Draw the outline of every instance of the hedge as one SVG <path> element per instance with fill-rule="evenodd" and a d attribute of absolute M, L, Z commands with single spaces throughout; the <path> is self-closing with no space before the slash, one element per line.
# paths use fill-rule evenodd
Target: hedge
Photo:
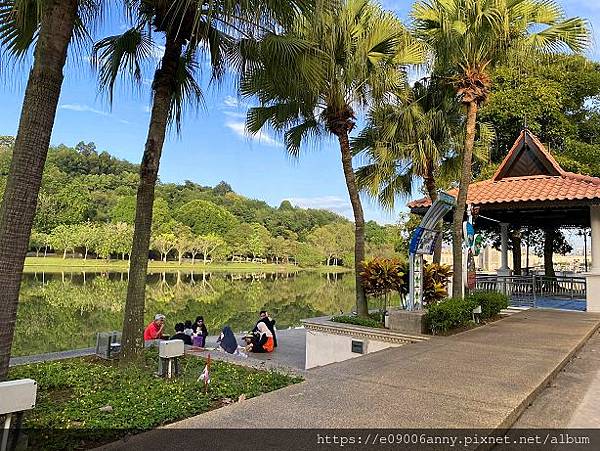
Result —
<path fill-rule="evenodd" d="M 473 311 L 477 306 L 474 300 L 467 298 L 463 299 L 459 298 L 450 298 L 435 304 L 431 305 L 424 317 L 425 324 L 428 331 L 435 333 L 446 332 L 452 329 L 462 327 L 468 324 L 472 321 Z"/>
<path fill-rule="evenodd" d="M 345 315 L 335 316 L 331 318 L 331 322 L 335 322 L 349 324 L 367 327 L 378 328 L 383 328 L 384 326 L 380 320 L 380 314 L 369 314 L 369 317 L 365 318 L 365 317 Z"/>
<path fill-rule="evenodd" d="M 488 319 L 498 315 L 502 309 L 508 308 L 509 302 L 509 297 L 501 293 L 495 292 L 477 291 L 468 296 L 468 298 L 474 301 L 477 305 L 481 305 L 482 310 L 481 317 L 483 319 Z"/>
<path fill-rule="evenodd" d="M 433 333 L 443 333 L 453 329 L 468 325 L 472 321 L 473 315 L 473 311 L 477 306 L 481 305 L 482 311 L 480 318 L 484 320 L 498 315 L 502 309 L 507 308 L 509 301 L 507 296 L 503 294 L 495 292 L 481 292 L 472 293 L 463 299 L 450 298 L 430 306 L 424 318 L 427 330 Z"/>

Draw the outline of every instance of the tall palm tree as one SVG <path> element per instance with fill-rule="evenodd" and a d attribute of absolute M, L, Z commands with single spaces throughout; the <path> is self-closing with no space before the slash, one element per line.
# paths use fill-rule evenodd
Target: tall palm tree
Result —
<path fill-rule="evenodd" d="M 356 109 L 379 103 L 402 86 L 406 77 L 401 65 L 420 62 L 422 58 L 421 48 L 413 43 L 407 31 L 396 18 L 368 0 L 344 0 L 330 13 L 301 17 L 280 36 L 268 36 L 252 56 L 256 59 L 246 70 L 241 83 L 241 95 L 257 97 L 261 105 L 248 111 L 247 128 L 250 133 L 256 133 L 267 126 L 283 135 L 288 154 L 298 157 L 302 142 L 327 135 L 334 136 L 339 144 L 343 170 L 355 220 L 355 255 L 356 301 L 359 314 L 368 315 L 367 304 L 360 278 L 360 269 L 365 257 L 364 242 L 364 215 L 352 163 L 350 135 L 356 125 Z M 286 43 L 292 50 L 284 53 L 280 49 Z"/>
<path fill-rule="evenodd" d="M 455 103 L 447 94 L 448 90 L 429 79 L 424 79 L 394 98 L 394 101 L 374 109 L 370 112 L 368 124 L 352 142 L 354 154 L 366 156 L 367 163 L 356 171 L 357 179 L 360 187 L 376 198 L 383 207 L 393 209 L 397 196 L 409 196 L 418 180 L 422 180 L 426 192 L 433 201 L 437 199 L 438 176 L 455 173 L 456 163 L 455 141 L 460 125 L 460 117 Z M 441 241 L 434 252 L 434 262 L 439 262 L 441 258 Z"/>
<path fill-rule="evenodd" d="M 140 182 L 138 187 L 132 251 L 122 337 L 122 361 L 126 362 L 137 357 L 143 348 L 143 323 L 145 303 L 145 289 L 152 220 L 152 210 L 160 161 L 168 125 L 173 124 L 180 130 L 183 109 L 188 104 L 197 104 L 202 101 L 202 90 L 196 79 L 199 53 L 205 52 L 209 55 L 213 79 L 217 79 L 224 73 L 227 51 L 235 38 L 251 39 L 254 33 L 274 29 L 276 23 L 287 20 L 300 12 L 313 9 L 316 1 L 298 0 L 283 2 L 268 0 L 128 0 L 128 6 L 134 18 L 134 26 L 120 35 L 103 39 L 95 45 L 94 58 L 98 64 L 100 84 L 109 91 L 111 99 L 116 79 L 126 73 L 139 82 L 142 78 L 142 61 L 151 55 L 155 46 L 152 34 L 160 34 L 164 39 L 164 51 L 152 83 L 152 104 L 149 128 L 140 170 Z"/>
<path fill-rule="evenodd" d="M 521 58 L 535 58 L 538 54 L 566 50 L 580 52 L 588 45 L 590 34 L 586 21 L 579 18 L 566 18 L 560 5 L 552 0 L 419 0 L 413 5 L 412 14 L 415 32 L 429 47 L 435 59 L 434 72 L 451 80 L 462 105 L 466 108 L 466 128 L 457 201 L 453 222 L 453 297 L 462 296 L 462 224 L 466 207 L 467 192 L 472 176 L 472 164 L 478 109 L 488 99 L 491 86 L 490 70 L 496 65 L 507 60 L 517 61 Z"/>
<path fill-rule="evenodd" d="M 92 0 L 1 0 L 0 5 L 0 41 L 3 63 L 8 64 L 25 55 L 31 47 L 35 46 L 32 65 L 26 87 L 10 170 L 0 212 L 0 312 L 0 381 L 6 377 L 15 325 L 22 274 L 48 149 L 63 81 L 63 69 L 66 63 L 69 45 L 76 38 L 86 37 L 85 25 L 98 16 L 101 1 Z"/>

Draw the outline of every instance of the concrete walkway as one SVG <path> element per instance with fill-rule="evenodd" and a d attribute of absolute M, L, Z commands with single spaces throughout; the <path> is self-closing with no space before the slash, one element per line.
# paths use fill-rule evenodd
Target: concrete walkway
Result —
<path fill-rule="evenodd" d="M 193 350 L 193 348 L 186 350 L 186 355 L 195 355 L 206 357 L 210 352 L 211 358 L 249 367 L 260 369 L 275 370 L 291 373 L 305 375 L 305 334 L 306 332 L 304 328 L 290 329 L 277 330 L 278 346 L 273 353 L 249 353 L 247 358 L 231 355 L 222 351 L 215 351 L 214 348 L 217 347 L 217 336 L 208 336 L 206 342 L 206 350 L 201 352 Z M 240 333 L 235 335 L 239 337 Z"/>
<path fill-rule="evenodd" d="M 513 428 L 551 428 L 555 429 L 574 428 L 600 428 L 600 406 L 598 402 L 600 398 L 600 333 L 596 332 L 583 348 L 579 354 L 569 362 L 552 383 L 545 388 L 514 424 Z"/>
<path fill-rule="evenodd" d="M 585 343 L 600 325 L 600 314 L 546 310 L 528 310 L 483 327 L 450 337 L 440 338 L 381 351 L 358 358 L 309 371 L 310 376 L 305 382 L 169 425 L 169 429 L 236 428 L 261 428 L 265 426 L 263 416 L 251 415 L 269 405 L 269 427 L 280 428 L 509 428 L 535 397 Z M 168 444 L 161 442 L 161 432 L 155 430 L 109 445 L 107 449 L 133 448 L 160 449 Z"/>

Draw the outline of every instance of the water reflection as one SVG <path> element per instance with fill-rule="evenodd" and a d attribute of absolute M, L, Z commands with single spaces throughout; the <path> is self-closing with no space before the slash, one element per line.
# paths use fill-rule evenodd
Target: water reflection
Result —
<path fill-rule="evenodd" d="M 225 323 L 237 331 L 248 330 L 253 326 L 260 310 L 268 310 L 276 318 L 279 329 L 299 325 L 302 318 L 351 311 L 354 307 L 354 274 L 305 272 L 275 273 L 258 272 L 244 273 L 179 272 L 156 272 L 148 275 L 146 290 L 146 323 L 157 311 L 167 315 L 167 331 L 171 331 L 176 322 L 203 315 L 210 333 L 217 333 Z M 16 331 L 12 355 L 24 355 L 93 346 L 97 332 L 121 329 L 123 309 L 126 295 L 128 272 L 33 272 L 25 275 L 22 284 Z"/>

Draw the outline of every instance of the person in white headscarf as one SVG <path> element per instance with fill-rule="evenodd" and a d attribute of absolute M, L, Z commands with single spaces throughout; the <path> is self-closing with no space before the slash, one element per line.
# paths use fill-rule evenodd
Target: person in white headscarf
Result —
<path fill-rule="evenodd" d="M 248 347 L 247 350 L 251 352 L 260 353 L 266 353 L 273 352 L 274 348 L 274 342 L 272 333 L 264 322 L 259 322 L 257 325 L 257 332 L 254 336 L 252 342 Z"/>

